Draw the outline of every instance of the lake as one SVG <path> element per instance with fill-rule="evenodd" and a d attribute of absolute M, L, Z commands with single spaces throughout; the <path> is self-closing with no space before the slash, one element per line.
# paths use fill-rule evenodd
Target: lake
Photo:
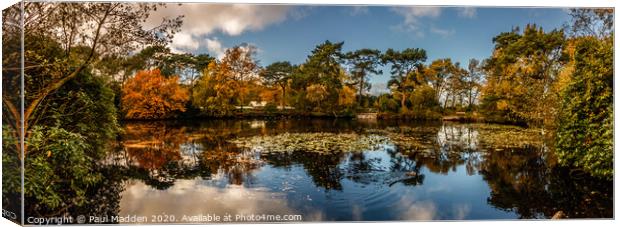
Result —
<path fill-rule="evenodd" d="M 433 123 L 339 119 L 278 119 L 274 120 L 215 120 L 160 122 L 128 122 L 123 125 L 124 131 L 115 145 L 111 156 L 102 163 L 106 185 L 93 192 L 93 206 L 82 212 L 97 216 L 118 215 L 122 217 L 145 216 L 149 221 L 184 223 L 224 222 L 221 218 L 231 215 L 233 219 L 226 221 L 247 222 L 263 221 L 276 216 L 297 221 L 463 220 L 550 218 L 560 210 L 571 218 L 613 218 L 613 184 L 592 179 L 582 172 L 557 166 L 551 141 L 542 137 L 539 130 L 488 124 Z M 141 222 L 134 219 L 127 219 L 131 222 Z"/>

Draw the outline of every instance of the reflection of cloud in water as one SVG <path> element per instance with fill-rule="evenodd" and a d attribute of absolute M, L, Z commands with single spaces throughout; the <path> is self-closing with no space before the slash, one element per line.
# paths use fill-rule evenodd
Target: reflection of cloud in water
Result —
<path fill-rule="evenodd" d="M 431 201 L 417 201 L 414 195 L 408 194 L 404 194 L 401 198 L 399 202 L 400 209 L 404 211 L 401 214 L 401 218 L 405 220 L 431 220 L 436 218 L 437 213 L 437 209 L 435 204 Z"/>
<path fill-rule="evenodd" d="M 471 210 L 471 206 L 468 204 L 457 204 L 453 206 L 454 214 L 454 219 L 458 220 L 462 220 L 466 218 L 469 214 Z"/>
<path fill-rule="evenodd" d="M 436 207 L 434 203 L 430 201 L 425 201 L 421 202 L 417 201 L 407 201 L 410 203 L 407 208 L 402 214 L 402 218 L 406 220 L 433 220 L 437 212 Z"/>
<path fill-rule="evenodd" d="M 165 191 L 154 189 L 138 181 L 130 181 L 123 193 L 120 206 L 121 210 L 119 215 L 144 215 L 148 217 L 152 215 L 165 214 L 174 215 L 179 223 L 184 214 L 185 216 L 214 214 L 222 216 L 228 214 L 233 215 L 233 219 L 236 214 L 269 214 L 278 215 L 299 214 L 303 215 L 303 221 L 310 221 L 322 218 L 322 214 L 305 214 L 297 212 L 289 207 L 282 193 L 272 192 L 264 188 L 246 188 L 242 186 L 230 185 L 224 188 L 219 188 L 200 184 L 201 181 L 195 180 L 177 180 L 174 186 Z"/>
<path fill-rule="evenodd" d="M 401 197 L 398 205 L 400 210 L 402 210 L 401 217 L 399 218 L 406 220 L 432 220 L 436 219 L 449 220 L 462 220 L 467 219 L 471 212 L 471 204 L 452 204 L 452 210 L 445 210 L 442 208 L 438 208 L 435 202 L 428 200 L 420 201 L 417 197 L 410 193 Z"/>
<path fill-rule="evenodd" d="M 352 207 L 352 220 L 355 221 L 359 221 L 363 220 L 363 211 L 364 211 L 363 207 L 358 206 L 360 205 L 353 204 Z"/>

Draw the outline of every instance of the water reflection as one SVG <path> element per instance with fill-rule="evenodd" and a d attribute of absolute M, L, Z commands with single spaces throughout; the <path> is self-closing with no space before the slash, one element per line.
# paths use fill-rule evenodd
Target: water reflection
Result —
<path fill-rule="evenodd" d="M 491 125 L 386 122 L 358 122 L 354 120 L 224 120 L 197 122 L 153 122 L 127 123 L 117 149 L 103 167 L 113 170 L 104 172 L 108 180 L 99 190 L 93 192 L 93 204 L 111 204 L 107 210 L 97 207 L 83 207 L 79 212 L 106 214 L 110 213 L 147 215 L 165 213 L 178 215 L 198 213 L 233 213 L 252 212 L 275 214 L 304 214 L 304 220 L 394 220 L 548 218 L 561 210 L 570 217 L 611 218 L 613 213 L 612 184 L 591 179 L 583 174 L 556 167 L 553 151 L 544 145 L 549 142 L 531 130 Z M 283 133 L 314 135 L 309 133 L 340 133 L 382 136 L 385 140 L 368 140 L 377 143 L 365 150 L 354 152 L 314 152 L 309 148 L 302 147 L 292 152 L 262 152 L 258 149 L 237 146 L 230 140 L 256 137 L 269 138 Z M 304 138 L 314 143 L 321 143 L 320 138 Z M 356 141 L 341 141 L 348 144 Z M 107 203 L 100 203 L 104 197 Z"/>
<path fill-rule="evenodd" d="M 120 204 L 122 208 L 120 214 L 122 216 L 138 214 L 163 214 L 174 215 L 178 222 L 190 222 L 187 220 L 182 220 L 183 216 L 212 215 L 223 216 L 229 214 L 275 214 L 296 214 L 298 213 L 288 206 L 286 200 L 276 199 L 282 193 L 278 192 L 271 192 L 265 188 L 249 188 L 237 185 L 231 185 L 221 188 L 208 185 L 208 182 L 196 180 L 178 180 L 174 186 L 165 191 L 155 190 L 148 186 L 138 181 L 129 181 L 127 187 Z"/>

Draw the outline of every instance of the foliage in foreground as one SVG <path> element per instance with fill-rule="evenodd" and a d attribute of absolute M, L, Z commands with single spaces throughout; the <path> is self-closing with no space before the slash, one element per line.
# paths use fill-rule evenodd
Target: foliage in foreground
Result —
<path fill-rule="evenodd" d="M 560 164 L 581 168 L 595 176 L 612 179 L 614 174 L 613 163 L 613 66 L 613 36 L 602 40 L 589 37 L 575 39 L 574 66 L 573 80 L 563 94 L 562 107 L 559 117 L 559 127 L 557 133 L 557 151 Z"/>
<path fill-rule="evenodd" d="M 101 179 L 101 174 L 96 171 L 97 160 L 105 157 L 109 141 L 114 138 L 119 130 L 116 118 L 116 110 L 114 106 L 114 95 L 111 89 L 107 88 L 103 79 L 91 75 L 84 71 L 80 76 L 69 82 L 62 88 L 54 94 L 48 97 L 46 105 L 37 124 L 31 130 L 25 144 L 28 151 L 25 161 L 25 194 L 27 201 L 34 201 L 41 206 L 28 206 L 26 212 L 33 212 L 45 214 L 73 206 L 79 206 L 85 202 L 87 191 Z M 19 155 L 15 154 L 12 146 L 17 140 L 9 127 L 3 127 L 3 150 L 8 150 L 13 152 L 3 152 L 3 165 L 17 167 L 19 162 Z M 3 193 L 14 193 L 20 191 L 19 177 L 4 177 Z M 19 168 L 4 168 L 3 176 L 20 176 Z"/>

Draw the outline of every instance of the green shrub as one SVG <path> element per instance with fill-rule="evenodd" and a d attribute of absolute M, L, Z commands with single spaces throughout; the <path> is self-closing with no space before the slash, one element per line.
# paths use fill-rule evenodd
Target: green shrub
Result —
<path fill-rule="evenodd" d="M 575 70 L 572 76 L 573 80 L 564 91 L 563 96 L 562 108 L 559 115 L 556 145 L 559 163 L 564 165 L 582 169 L 594 176 L 611 180 L 613 176 L 613 61 L 613 43 L 612 38 L 601 40 L 587 37 L 578 39 L 574 58 Z"/>
<path fill-rule="evenodd" d="M 273 102 L 269 102 L 265 105 L 264 110 L 265 112 L 271 114 L 276 113 L 278 111 L 277 104 L 276 104 Z"/>

